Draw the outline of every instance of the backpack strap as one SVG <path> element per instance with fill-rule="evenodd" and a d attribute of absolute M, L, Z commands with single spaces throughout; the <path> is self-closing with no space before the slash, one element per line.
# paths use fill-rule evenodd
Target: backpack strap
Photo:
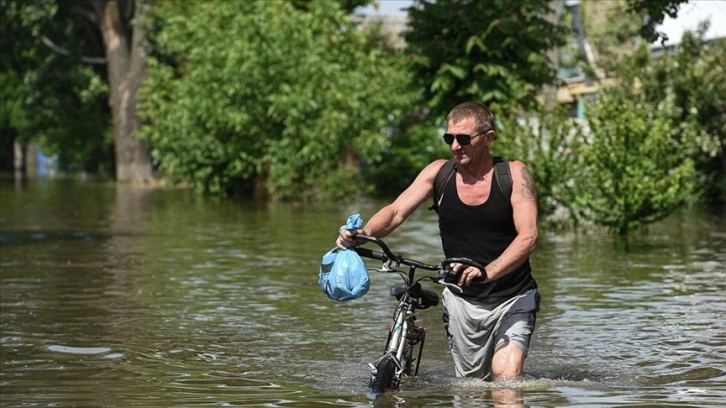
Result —
<path fill-rule="evenodd" d="M 450 159 L 441 167 L 436 176 L 434 183 L 434 187 L 433 204 L 427 209 L 436 211 L 438 214 L 438 208 L 443 198 L 443 192 L 448 185 L 452 177 L 456 172 L 457 164 L 454 159 Z"/>
<path fill-rule="evenodd" d="M 495 178 L 500 189 L 505 196 L 506 197 L 511 197 L 512 189 L 512 181 L 508 162 L 505 158 L 494 156 L 494 172 Z"/>

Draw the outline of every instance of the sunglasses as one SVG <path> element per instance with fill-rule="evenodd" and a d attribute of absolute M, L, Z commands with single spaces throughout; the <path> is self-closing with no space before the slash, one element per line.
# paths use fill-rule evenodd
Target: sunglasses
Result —
<path fill-rule="evenodd" d="M 453 135 L 455 134 L 446 133 L 442 136 L 446 144 L 451 145 L 456 138 L 457 143 L 462 146 L 470 144 L 472 139 L 482 135 L 490 131 L 490 129 L 472 136 L 468 134 L 459 134 Z"/>

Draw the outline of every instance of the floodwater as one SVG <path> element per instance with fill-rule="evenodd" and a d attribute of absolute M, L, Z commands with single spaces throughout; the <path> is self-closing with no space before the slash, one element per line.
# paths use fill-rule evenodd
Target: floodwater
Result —
<path fill-rule="evenodd" d="M 40 180 L 19 186 L 5 180 L 0 187 L 0 402 L 2 406 L 109 406 L 390 407 L 635 407 L 658 406 L 691 407 L 723 406 L 726 401 L 726 220 L 723 209 L 680 213 L 651 227 L 648 234 L 634 234 L 627 250 L 617 239 L 598 233 L 542 231 L 541 245 L 531 261 L 544 299 L 522 382 L 499 384 L 454 377 L 438 307 L 419 312 L 420 323 L 429 329 L 419 376 L 406 379 L 401 389 L 371 401 L 367 398 L 368 365 L 381 353 L 394 303 L 387 293 L 396 276 L 372 274 L 372 288 L 363 298 L 342 304 L 326 298 L 316 284 L 320 258 L 333 244 L 337 228 L 355 211 L 367 219 L 382 202 L 367 201 L 351 204 L 298 205 L 198 198 L 185 191 L 120 188 L 102 183 Z M 393 250 L 425 262 L 438 263 L 441 255 L 434 216 L 422 208 L 386 241 Z"/>

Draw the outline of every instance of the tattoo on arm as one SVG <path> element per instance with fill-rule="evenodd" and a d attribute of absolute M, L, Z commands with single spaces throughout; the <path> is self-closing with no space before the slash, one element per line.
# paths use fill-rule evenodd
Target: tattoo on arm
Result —
<path fill-rule="evenodd" d="M 522 186 L 519 190 L 520 195 L 525 199 L 530 200 L 536 199 L 536 192 L 534 186 L 533 179 L 526 167 L 523 167 L 521 171 L 523 182 Z"/>

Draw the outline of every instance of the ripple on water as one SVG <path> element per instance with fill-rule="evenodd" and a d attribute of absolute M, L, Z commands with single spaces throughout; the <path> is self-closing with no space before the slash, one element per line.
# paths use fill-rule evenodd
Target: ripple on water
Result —
<path fill-rule="evenodd" d="M 106 347 L 77 347 L 58 345 L 51 345 L 47 347 L 50 351 L 72 354 L 83 355 L 88 355 L 103 354 L 107 353 L 111 351 L 111 349 Z"/>
<path fill-rule="evenodd" d="M 662 372 L 656 375 L 644 375 L 638 376 L 639 383 L 650 385 L 658 385 L 673 384 L 694 381 L 704 381 L 713 380 L 724 377 L 726 373 L 723 369 L 714 367 L 689 365 L 685 368 L 678 364 L 678 367 L 669 367 L 670 369 L 665 372 Z"/>

